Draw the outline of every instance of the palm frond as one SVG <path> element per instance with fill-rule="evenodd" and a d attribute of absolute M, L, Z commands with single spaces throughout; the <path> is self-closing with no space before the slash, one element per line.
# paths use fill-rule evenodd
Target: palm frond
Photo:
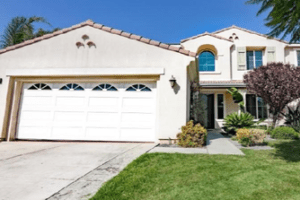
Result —
<path fill-rule="evenodd" d="M 20 17 L 14 17 L 8 25 L 4 31 L 4 34 L 1 36 L 0 47 L 3 48 L 20 43 L 26 40 L 31 39 L 34 37 L 34 28 L 33 23 L 36 22 L 41 22 L 50 25 L 50 24 L 45 18 L 41 17 L 37 17 L 35 16 L 28 18 L 22 16 Z"/>

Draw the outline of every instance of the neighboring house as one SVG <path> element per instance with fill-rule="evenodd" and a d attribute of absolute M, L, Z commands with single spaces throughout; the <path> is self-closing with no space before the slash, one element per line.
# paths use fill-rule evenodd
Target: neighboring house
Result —
<path fill-rule="evenodd" d="M 266 36 L 243 29 L 234 26 L 214 33 L 205 33 L 182 41 L 177 45 L 170 45 L 162 43 L 95 23 L 90 21 L 0 50 L 0 75 L 3 80 L 0 86 L 0 127 L 2 139 L 64 140 L 121 141 L 140 141 L 155 142 L 165 139 L 175 139 L 180 129 L 190 118 L 190 107 L 191 85 L 200 81 L 204 95 L 203 99 L 206 107 L 206 119 L 205 126 L 209 128 L 221 128 L 225 116 L 233 112 L 240 112 L 238 105 L 234 103 L 231 96 L 226 92 L 227 88 L 238 87 L 245 97 L 247 110 L 257 118 L 268 117 L 267 110 L 261 99 L 247 93 L 243 81 L 243 76 L 247 71 L 266 63 L 275 61 L 288 62 L 298 65 L 300 45 L 292 45 L 276 39 L 268 39 Z M 174 79 L 177 84 L 171 86 Z"/>

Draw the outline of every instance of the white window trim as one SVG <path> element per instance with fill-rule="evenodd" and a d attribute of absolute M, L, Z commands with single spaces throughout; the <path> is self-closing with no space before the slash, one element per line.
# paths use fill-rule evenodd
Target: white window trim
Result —
<path fill-rule="evenodd" d="M 256 66 L 256 59 L 255 52 L 257 51 L 261 51 L 262 53 L 262 64 L 264 61 L 264 54 L 263 50 L 252 50 L 253 54 L 253 58 L 254 68 L 258 68 Z M 248 50 L 246 50 L 246 67 L 247 71 L 251 71 L 253 69 L 248 69 L 248 67 L 247 62 L 248 64 L 247 59 L 247 52 L 252 52 Z"/>
<path fill-rule="evenodd" d="M 199 74 L 202 75 L 219 75 L 222 73 L 219 71 L 199 71 Z"/>

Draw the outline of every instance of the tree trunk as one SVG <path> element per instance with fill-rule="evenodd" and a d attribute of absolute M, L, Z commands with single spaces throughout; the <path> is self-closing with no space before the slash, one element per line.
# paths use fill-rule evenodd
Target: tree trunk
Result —
<path fill-rule="evenodd" d="M 276 123 L 278 119 L 279 114 L 277 113 L 278 114 L 274 114 L 273 117 L 272 127 L 275 128 L 276 124 Z"/>

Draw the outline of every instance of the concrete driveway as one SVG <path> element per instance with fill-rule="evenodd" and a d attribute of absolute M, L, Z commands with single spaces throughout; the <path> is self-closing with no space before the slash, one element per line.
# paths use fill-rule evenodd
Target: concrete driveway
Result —
<path fill-rule="evenodd" d="M 128 143 L 71 143 L 49 142 L 2 142 L 0 145 L 0 200 L 11 200 L 15 199 L 30 200 L 55 199 L 87 199 L 93 195 L 104 182 L 119 173 L 126 165 L 139 156 L 153 148 L 156 144 Z"/>

